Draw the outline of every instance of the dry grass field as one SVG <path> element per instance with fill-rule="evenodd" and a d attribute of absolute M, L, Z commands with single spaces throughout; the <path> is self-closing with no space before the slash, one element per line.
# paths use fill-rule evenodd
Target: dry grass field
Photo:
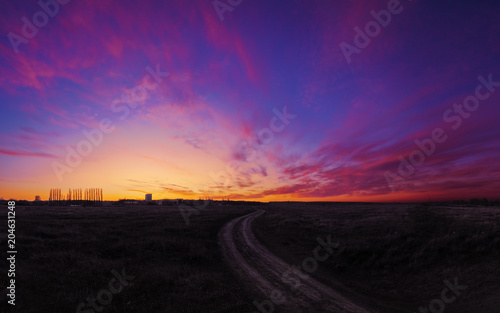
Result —
<path fill-rule="evenodd" d="M 427 307 L 432 300 L 440 297 L 442 289 L 446 287 L 443 281 L 458 279 L 459 284 L 468 286 L 452 303 L 446 304 L 445 312 L 498 313 L 500 281 L 500 207 L 457 207 L 438 205 L 388 204 L 272 203 L 252 206 L 211 206 L 190 217 L 191 224 L 187 226 L 177 207 L 141 206 L 88 208 L 76 207 L 49 207 L 17 206 L 16 211 L 17 258 L 16 269 L 17 298 L 15 310 L 8 306 L 5 292 L 0 295 L 0 312 L 77 312 L 78 305 L 107 287 L 113 277 L 112 270 L 134 276 L 129 285 L 123 288 L 101 312 L 255 312 L 252 303 L 257 297 L 247 291 L 223 262 L 217 240 L 217 233 L 227 221 L 260 208 L 267 210 L 254 223 L 255 235 L 275 254 L 290 264 L 301 264 L 317 245 L 316 238 L 329 236 L 340 245 L 334 255 L 320 265 L 311 275 L 347 295 L 358 294 L 356 300 L 379 312 L 419 312 L 419 306 Z M 6 244 L 6 208 L 2 208 L 2 244 Z M 2 286 L 7 285 L 7 275 L 1 275 Z M 4 259 L 2 268 L 8 265 Z"/>
<path fill-rule="evenodd" d="M 135 276 L 130 285 L 114 296 L 111 302 L 101 312 L 132 313 L 154 312 L 251 312 L 251 303 L 220 259 L 217 243 L 217 231 L 227 220 L 253 210 L 245 208 L 207 208 L 191 218 L 191 224 L 187 226 L 177 207 L 142 206 L 110 208 L 27 207 L 23 209 L 19 205 L 16 209 L 16 230 L 18 251 L 16 268 L 17 300 L 13 312 L 63 313 L 76 312 L 78 304 L 85 301 L 88 296 L 96 297 L 100 290 L 108 287 L 108 282 L 113 278 L 112 269 L 120 273 L 124 267 L 127 275 Z M 1 292 L 0 297 L 0 312 L 9 312 L 12 308 L 7 303 L 6 292 Z M 6 211 L 3 207 L 1 233 L 6 234 Z M 1 275 L 1 286 L 7 286 L 7 275 Z"/>
<path fill-rule="evenodd" d="M 475 313 L 497 312 L 500 305 L 500 207 L 468 207 L 435 205 L 395 204 L 278 203 L 269 205 L 266 213 L 256 225 L 256 234 L 274 253 L 293 264 L 299 264 L 310 255 L 317 244 L 316 238 L 331 235 L 332 241 L 339 243 L 339 247 L 333 257 L 320 264 L 318 270 L 311 274 L 326 283 L 338 281 L 349 289 L 378 302 L 375 307 L 394 307 L 403 312 L 419 312 L 419 306 L 427 307 L 433 299 L 439 299 L 446 279 L 453 283 L 455 276 L 459 284 L 468 286 L 456 300 L 446 306 L 444 312 Z"/>

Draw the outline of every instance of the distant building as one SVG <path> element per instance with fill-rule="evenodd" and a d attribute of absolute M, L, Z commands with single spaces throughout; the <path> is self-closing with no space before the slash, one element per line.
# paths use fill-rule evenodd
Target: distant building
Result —
<path fill-rule="evenodd" d="M 152 201 L 152 194 L 146 194 L 145 197 L 145 201 Z"/>
<path fill-rule="evenodd" d="M 165 205 L 169 206 L 173 205 L 177 205 L 183 202 L 183 199 L 161 199 L 156 201 L 158 205 Z"/>
<path fill-rule="evenodd" d="M 143 202 L 142 200 L 128 199 L 119 199 L 119 200 L 113 203 L 113 205 L 117 205 L 130 204 L 139 204 Z"/>

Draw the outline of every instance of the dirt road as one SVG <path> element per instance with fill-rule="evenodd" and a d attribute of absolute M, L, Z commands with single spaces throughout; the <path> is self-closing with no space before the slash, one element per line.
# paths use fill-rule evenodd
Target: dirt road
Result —
<path fill-rule="evenodd" d="M 264 213 L 263 209 L 249 214 L 236 218 L 226 224 L 219 232 L 219 241 L 225 260 L 234 271 L 243 285 L 255 291 L 261 297 L 254 300 L 254 312 L 270 313 L 275 312 L 331 312 L 376 313 L 363 308 L 311 277 L 305 277 L 296 273 L 293 281 L 291 274 L 292 266 L 275 256 L 258 241 L 252 231 L 251 224 L 257 217 Z"/>

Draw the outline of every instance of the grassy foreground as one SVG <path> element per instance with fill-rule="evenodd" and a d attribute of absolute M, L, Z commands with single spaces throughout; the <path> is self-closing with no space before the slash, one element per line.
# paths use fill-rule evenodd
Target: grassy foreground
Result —
<path fill-rule="evenodd" d="M 191 224 L 187 226 L 177 207 L 144 206 L 114 208 L 16 207 L 16 242 L 18 252 L 16 266 L 16 305 L 13 309 L 7 302 L 6 292 L 0 293 L 0 312 L 76 312 L 79 304 L 109 288 L 109 282 L 116 276 L 111 272 L 135 276 L 100 312 L 253 312 L 252 298 L 233 276 L 222 260 L 217 244 L 217 232 L 223 224 L 233 218 L 257 209 L 245 206 L 209 207 L 190 217 Z M 359 293 L 363 296 L 352 300 L 377 308 L 399 308 L 393 311 L 386 309 L 378 312 L 419 312 L 419 307 L 428 307 L 432 299 L 439 299 L 445 285 L 442 281 L 458 279 L 459 284 L 468 286 L 452 303 L 447 304 L 443 312 L 497 313 L 500 306 L 500 270 L 498 261 L 500 257 L 500 207 L 457 207 L 396 204 L 262 204 L 267 213 L 256 221 L 255 229 L 257 236 L 269 249 L 289 263 L 299 265 L 313 254 L 317 237 L 325 238 L 329 235 L 340 247 L 311 274 L 329 285 L 338 280 L 349 289 L 339 291 Z M 6 208 L 2 208 L 0 231 L 2 247 L 6 251 Z M 7 263 L 3 257 L 0 282 L 7 287 Z M 92 313 L 87 304 L 80 312 Z"/>
<path fill-rule="evenodd" d="M 101 290 L 109 290 L 109 282 L 114 276 L 112 269 L 122 275 L 123 269 L 126 276 L 135 276 L 121 291 L 113 295 L 109 305 L 105 306 L 101 312 L 135 312 L 252 312 L 251 302 L 220 258 L 220 254 L 217 244 L 217 231 L 227 220 L 254 210 L 244 207 L 209 207 L 190 217 L 191 224 L 187 226 L 177 207 L 144 206 L 115 208 L 35 207 L 16 207 L 16 242 L 18 252 L 16 266 L 16 307 L 8 306 L 5 288 L 0 295 L 0 312 L 55 312 L 77 312 L 78 305 L 89 297 L 97 297 Z M 6 231 L 6 206 L 0 218 L 3 250 L 7 252 Z M 7 261 L 2 257 L 1 286 L 7 286 Z M 80 311 L 91 313 L 89 305 Z M 118 282 L 114 281 L 114 288 L 118 288 Z M 103 292 L 101 296 L 108 302 Z"/>
<path fill-rule="evenodd" d="M 328 284 L 335 280 L 339 281 L 350 289 L 379 303 L 373 307 L 397 307 L 396 312 L 419 312 L 419 307 L 427 308 L 430 313 L 429 305 L 433 299 L 441 299 L 441 292 L 446 286 L 443 280 L 449 280 L 452 284 L 457 277 L 459 285 L 468 286 L 453 302 L 445 305 L 443 312 L 497 313 L 500 306 L 500 207 L 465 207 L 431 206 L 407 204 L 338 204 L 276 203 L 268 206 L 267 212 L 257 221 L 255 230 L 259 239 L 278 255 L 293 264 L 300 265 L 308 257 L 313 255 L 313 249 L 318 245 L 316 238 L 331 235 L 332 241 L 339 243 L 339 247 L 331 258 L 319 263 L 318 269 L 312 275 Z M 440 308 L 435 301 L 435 311 L 439 312 Z"/>

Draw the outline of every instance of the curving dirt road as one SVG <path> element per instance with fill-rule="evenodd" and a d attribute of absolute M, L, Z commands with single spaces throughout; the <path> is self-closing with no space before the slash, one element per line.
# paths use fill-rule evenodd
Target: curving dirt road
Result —
<path fill-rule="evenodd" d="M 296 274 L 294 280 L 290 275 L 292 266 L 275 256 L 258 241 L 252 231 L 251 224 L 257 217 L 264 213 L 263 209 L 231 220 L 219 232 L 219 244 L 225 259 L 244 285 L 256 291 L 261 297 L 254 302 L 254 312 L 261 312 L 265 313 L 278 312 L 331 312 L 374 313 L 359 306 L 330 288 L 311 277 L 304 277 L 304 273 Z"/>

